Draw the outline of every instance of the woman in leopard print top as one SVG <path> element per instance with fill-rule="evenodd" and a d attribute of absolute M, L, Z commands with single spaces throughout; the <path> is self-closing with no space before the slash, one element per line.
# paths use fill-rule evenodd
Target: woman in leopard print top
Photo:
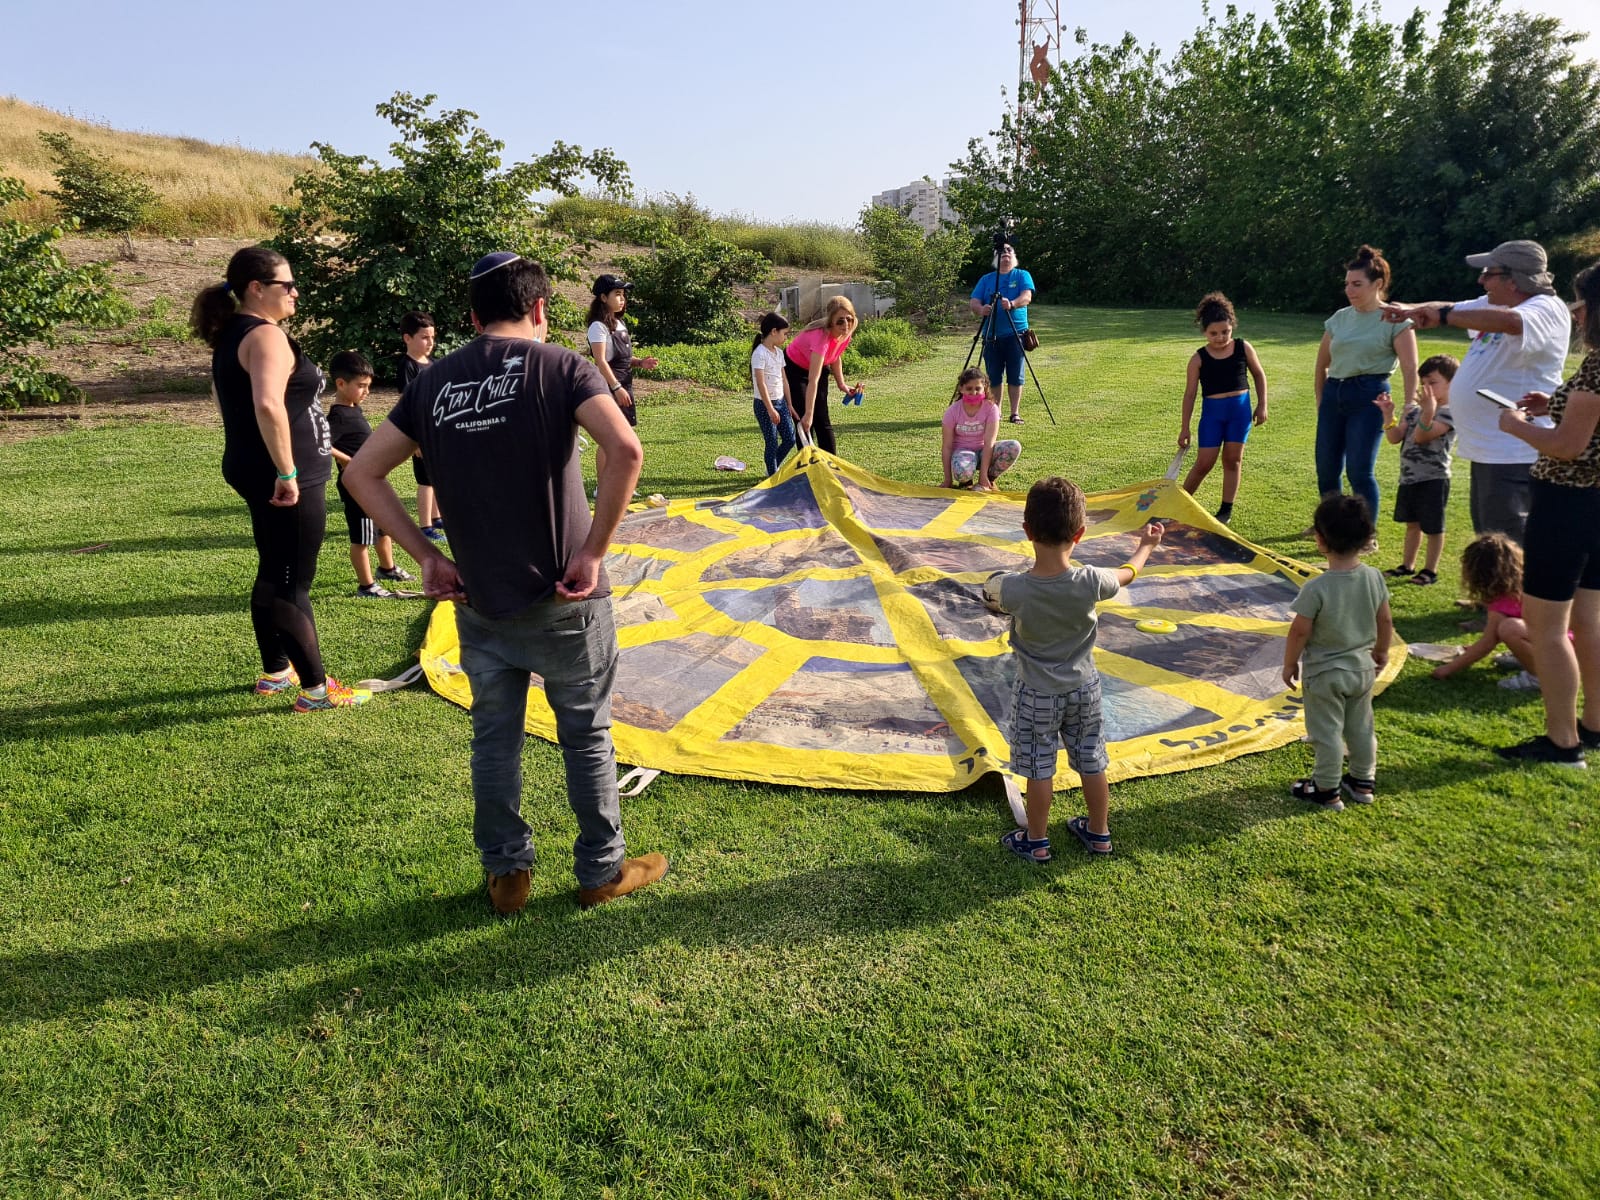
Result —
<path fill-rule="evenodd" d="M 1576 276 L 1573 310 L 1587 353 L 1577 373 L 1550 395 L 1529 392 L 1519 410 L 1502 412 L 1499 427 L 1540 452 L 1531 472 L 1531 504 L 1524 542 L 1523 605 L 1545 706 L 1546 735 L 1500 751 L 1507 758 L 1582 767 L 1586 748 L 1600 748 L 1600 264 L 1598 260 Z M 1530 424 L 1529 417 L 1548 413 L 1553 427 Z M 1581 720 L 1576 706 L 1580 680 L 1584 697 Z"/>

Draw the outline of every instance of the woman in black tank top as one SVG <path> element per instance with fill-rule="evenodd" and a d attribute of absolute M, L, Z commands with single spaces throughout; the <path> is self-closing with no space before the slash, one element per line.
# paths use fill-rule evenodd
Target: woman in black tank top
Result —
<path fill-rule="evenodd" d="M 224 425 L 223 477 L 248 505 L 259 564 L 250 599 L 250 613 L 263 667 L 253 690 L 263 696 L 291 690 L 297 682 L 303 689 L 295 702 L 295 711 L 308 712 L 362 703 L 371 693 L 349 688 L 325 675 L 309 595 L 326 524 L 325 490 L 332 462 L 327 422 L 320 404 L 323 375 L 278 324 L 295 313 L 297 292 L 288 262 L 273 250 L 258 246 L 239 250 L 230 261 L 225 283 L 204 289 L 195 299 L 190 321 L 195 333 L 213 347 L 212 377 Z"/>

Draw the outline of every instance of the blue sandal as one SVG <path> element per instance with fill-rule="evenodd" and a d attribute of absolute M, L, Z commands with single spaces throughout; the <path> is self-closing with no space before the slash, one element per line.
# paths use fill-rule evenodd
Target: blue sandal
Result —
<path fill-rule="evenodd" d="M 1051 861 L 1050 843 L 1048 838 L 1033 840 L 1028 838 L 1026 829 L 1018 828 L 1003 836 L 1000 840 L 1002 845 L 1019 857 L 1032 863 L 1041 864 Z M 1035 852 L 1040 850 L 1044 851 L 1042 857 Z"/>
<path fill-rule="evenodd" d="M 1089 829 L 1086 816 L 1078 816 L 1070 819 L 1067 823 L 1069 830 L 1074 833 L 1086 851 L 1093 855 L 1110 855 L 1113 851 L 1111 836 L 1108 832 L 1104 834 L 1094 833 Z"/>

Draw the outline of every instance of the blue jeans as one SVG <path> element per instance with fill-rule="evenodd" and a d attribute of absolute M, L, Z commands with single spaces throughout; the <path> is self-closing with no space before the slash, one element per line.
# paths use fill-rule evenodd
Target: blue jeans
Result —
<path fill-rule="evenodd" d="M 779 417 L 779 423 L 775 426 L 769 418 L 765 403 L 758 397 L 754 397 L 754 414 L 764 440 L 764 460 L 767 476 L 774 474 L 796 444 L 793 418 L 785 401 L 782 397 L 774 398 L 773 405 Z"/>
<path fill-rule="evenodd" d="M 1351 493 L 1365 500 L 1374 523 L 1378 518 L 1380 498 L 1374 468 L 1383 433 L 1383 414 L 1374 402 L 1375 397 L 1390 392 L 1388 376 L 1363 375 L 1341 379 L 1327 378 L 1317 413 L 1315 456 L 1318 490 L 1323 497 L 1340 493 L 1341 470 L 1348 480 Z"/>
<path fill-rule="evenodd" d="M 528 825 L 520 815 L 522 788 L 521 763 L 530 672 L 542 676 L 564 758 L 567 798 L 580 828 L 574 847 L 576 876 L 580 887 L 595 887 L 615 876 L 625 856 L 611 727 L 611 695 L 619 657 L 610 597 L 578 602 L 552 600 L 539 603 L 509 618 L 490 621 L 462 604 L 455 607 L 462 665 L 472 689 L 472 738 L 471 772 L 474 800 L 474 838 L 484 867 L 492 876 L 532 867 L 535 858 Z"/>

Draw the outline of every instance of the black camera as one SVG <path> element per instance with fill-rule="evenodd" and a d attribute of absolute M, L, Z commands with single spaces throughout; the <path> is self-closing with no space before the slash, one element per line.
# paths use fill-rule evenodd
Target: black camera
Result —
<path fill-rule="evenodd" d="M 997 253 L 1002 250 L 1004 246 L 1012 243 L 1012 233 L 1014 222 L 1011 218 L 1002 218 L 997 231 L 992 237 L 992 246 Z"/>

